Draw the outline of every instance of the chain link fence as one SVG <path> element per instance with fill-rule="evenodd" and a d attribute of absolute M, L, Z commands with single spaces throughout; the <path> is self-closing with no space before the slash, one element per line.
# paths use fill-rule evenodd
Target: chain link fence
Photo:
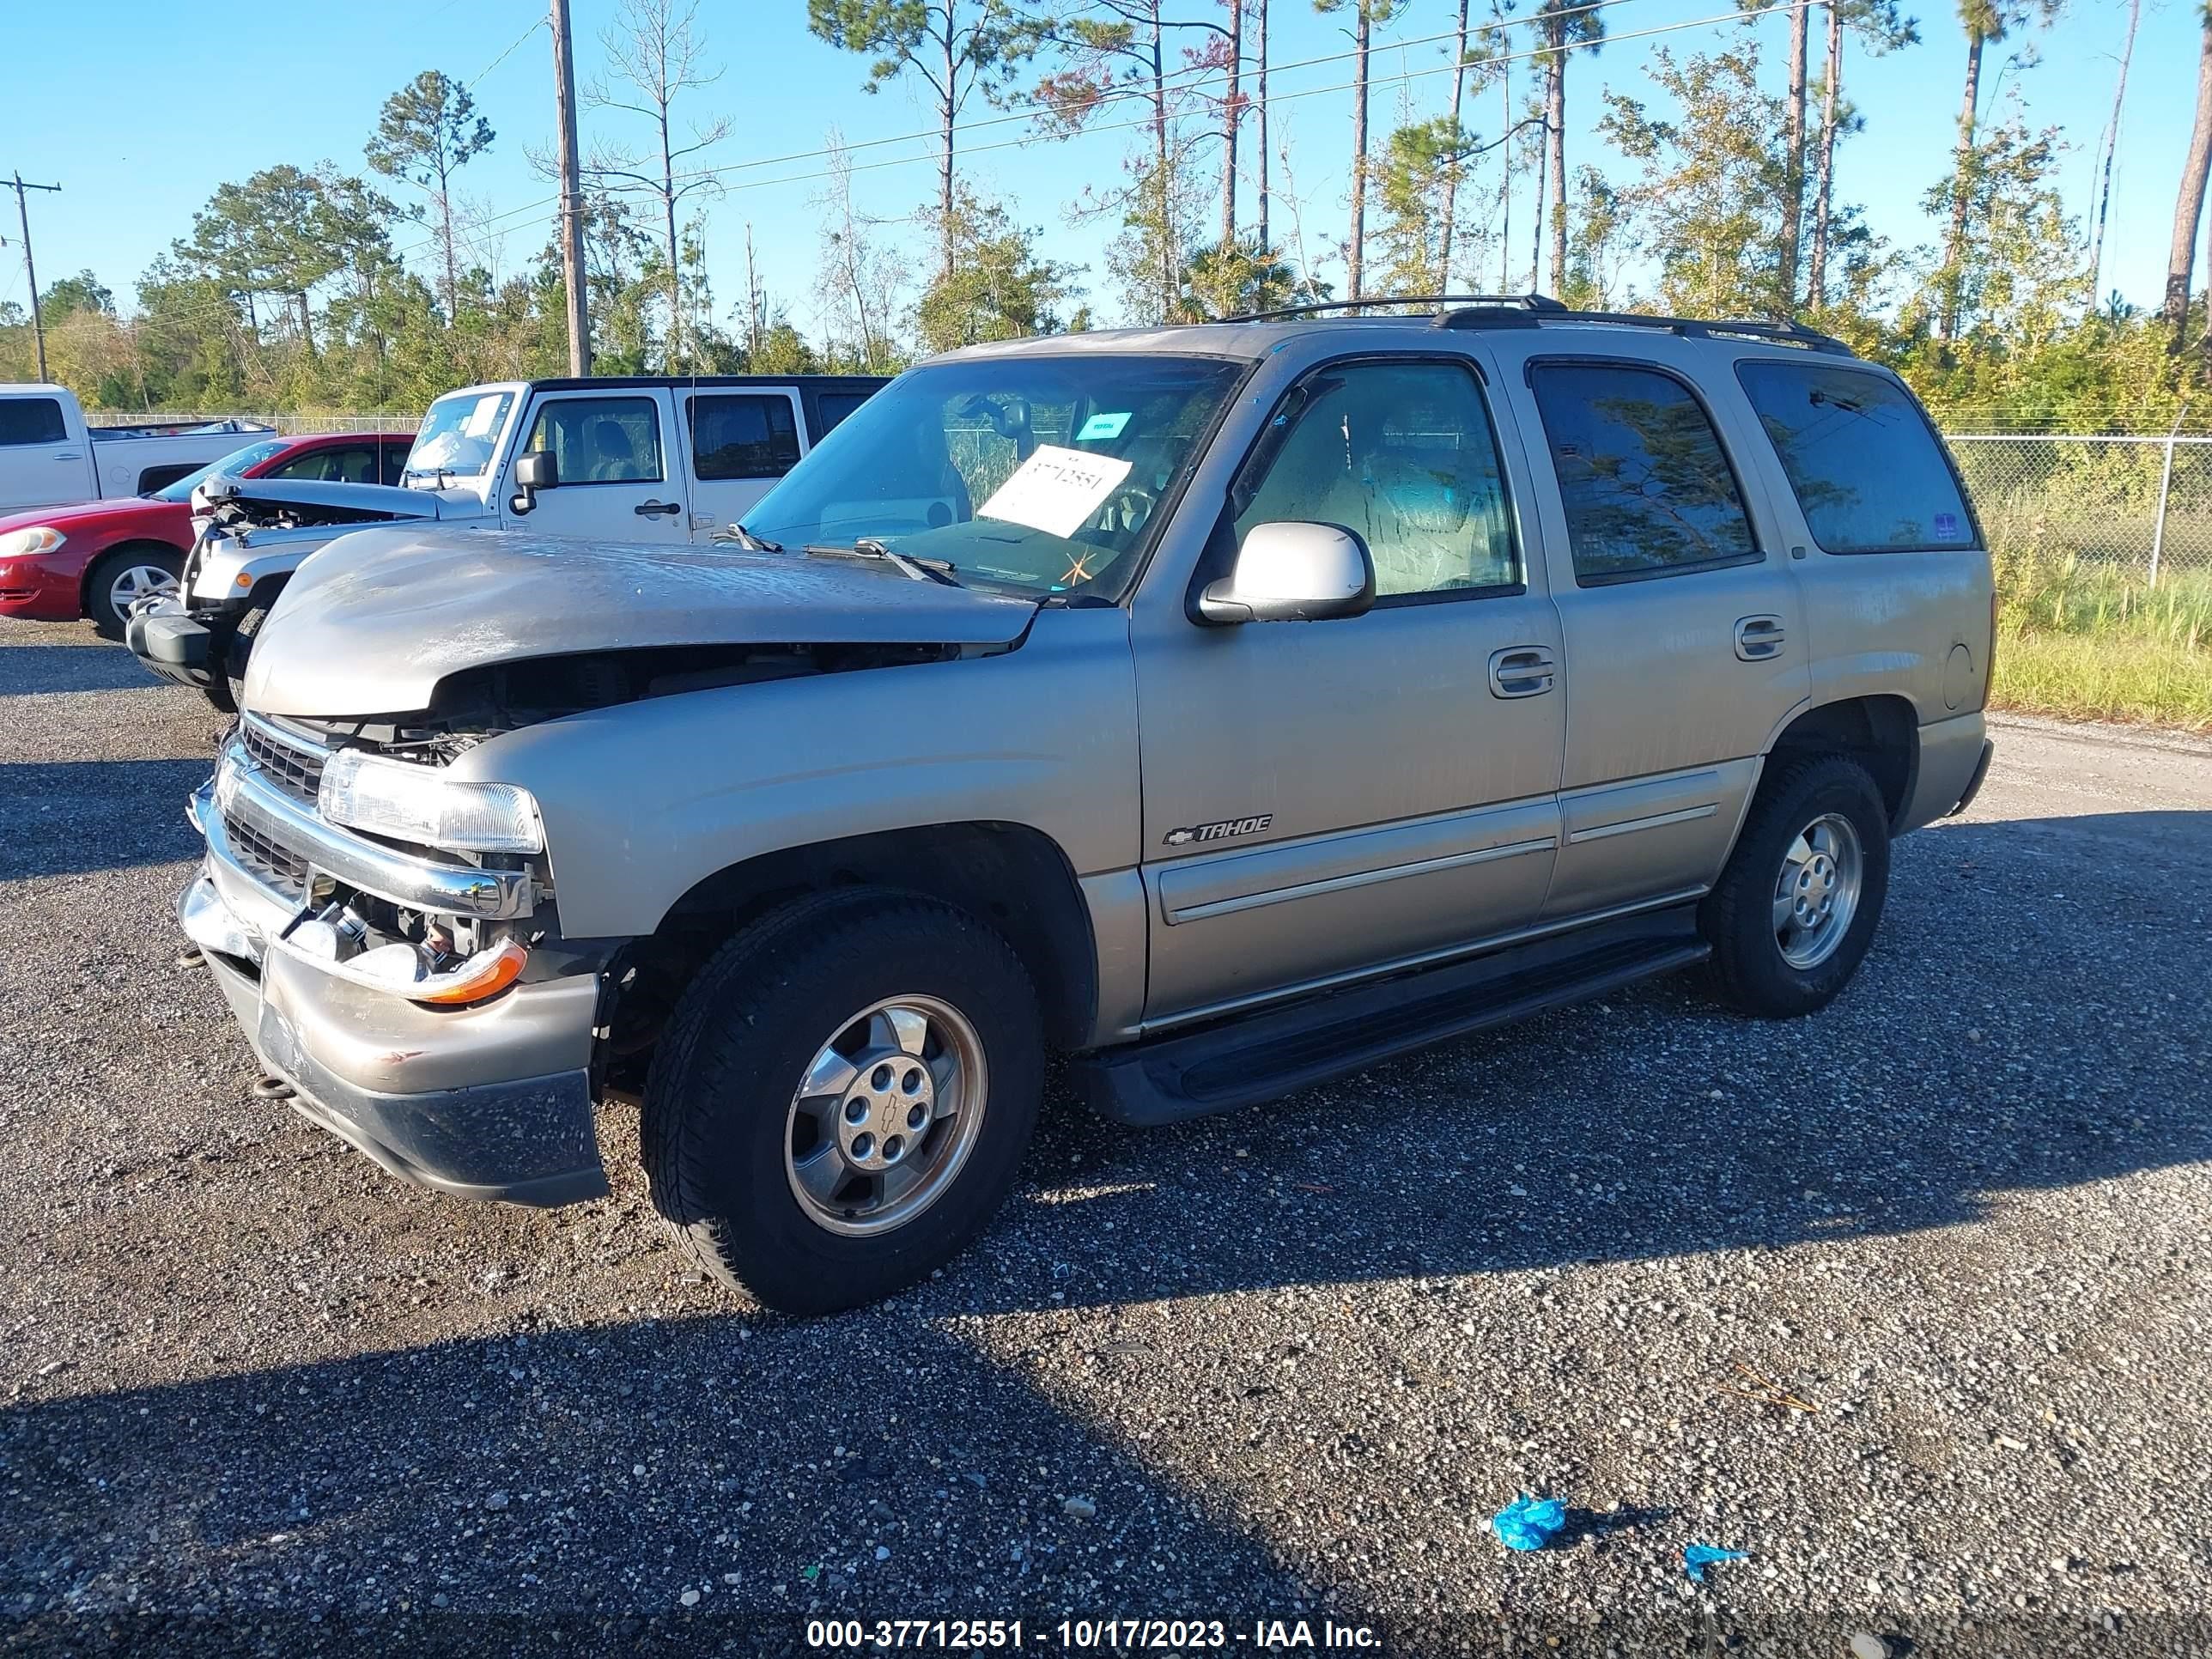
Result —
<path fill-rule="evenodd" d="M 363 432 L 412 432 L 419 425 L 421 415 L 241 414 L 235 411 L 205 413 L 163 411 L 137 416 L 118 410 L 87 411 L 87 423 L 94 429 L 134 428 L 152 422 L 165 426 L 216 423 L 226 421 L 238 421 L 272 428 L 280 436 Z"/>
<path fill-rule="evenodd" d="M 1950 434 L 1945 438 L 1967 483 L 1990 546 L 1999 553 L 2039 560 L 2074 561 L 2154 588 L 2180 580 L 2212 578 L 2212 437 Z"/>

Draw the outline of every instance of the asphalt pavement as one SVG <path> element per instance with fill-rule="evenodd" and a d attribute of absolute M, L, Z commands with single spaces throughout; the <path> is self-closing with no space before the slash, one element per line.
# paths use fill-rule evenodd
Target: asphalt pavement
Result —
<path fill-rule="evenodd" d="M 57 1650 L 803 1645 L 805 1617 L 1025 1619 L 1025 1645 L 1061 1648 L 1061 1617 L 1159 1617 L 1224 1622 L 1223 1647 L 1260 1646 L 1255 1619 L 1382 1620 L 1400 1650 L 1635 1650 L 1842 1653 L 1853 1634 L 1960 1652 L 1962 1627 L 2002 1651 L 2204 1652 L 2212 1627 L 2212 744 L 2013 722 L 1974 811 L 1899 843 L 1883 929 L 1854 987 L 1816 1018 L 1764 1025 L 1716 1012 L 1688 976 L 1396 1062 L 1269 1108 L 1158 1132 L 1122 1131 L 1056 1103 L 1003 1217 L 941 1277 L 880 1307 L 812 1323 L 768 1317 L 691 1275 L 647 1201 L 629 1114 L 602 1114 L 613 1196 L 556 1212 L 471 1205 L 409 1189 L 251 1086 L 256 1067 L 204 972 L 179 969 L 170 905 L 198 854 L 182 811 L 223 720 L 79 628 L 0 627 L 0 1644 Z M 1540 1553 L 1508 1553 L 1485 1521 L 1521 1491 L 1565 1500 L 1566 1532 Z M 1745 1551 L 1692 1584 L 1681 1553 L 1693 1542 Z"/>

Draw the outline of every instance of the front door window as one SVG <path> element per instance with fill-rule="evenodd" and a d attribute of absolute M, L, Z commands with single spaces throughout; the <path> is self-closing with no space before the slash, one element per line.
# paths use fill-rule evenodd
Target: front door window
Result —
<path fill-rule="evenodd" d="M 525 453 L 552 453 L 562 486 L 657 482 L 664 477 L 659 422 L 653 399 L 610 397 L 558 399 L 543 405 L 525 447 Z"/>
<path fill-rule="evenodd" d="M 1522 580 L 1498 450 L 1480 387 L 1470 370 L 1455 362 L 1358 363 L 1325 370 L 1299 388 L 1303 408 L 1236 523 L 1239 541 L 1257 524 L 1291 520 L 1338 526 L 1362 537 L 1375 563 L 1377 599 L 1477 593 L 1517 588 Z"/>

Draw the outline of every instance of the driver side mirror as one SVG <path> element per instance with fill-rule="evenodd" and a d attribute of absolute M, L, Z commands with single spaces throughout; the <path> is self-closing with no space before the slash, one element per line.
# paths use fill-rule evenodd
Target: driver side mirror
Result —
<path fill-rule="evenodd" d="M 1310 522 L 1279 521 L 1256 525 L 1244 538 L 1230 574 L 1207 584 L 1196 599 L 1196 619 L 1215 626 L 1264 621 L 1321 620 L 1358 616 L 1370 609 L 1376 593 L 1372 558 L 1360 537 L 1340 526 Z"/>
<path fill-rule="evenodd" d="M 520 517 L 534 510 L 536 492 L 557 487 L 560 482 L 556 459 L 551 452 L 535 452 L 520 456 L 515 462 L 513 475 L 517 491 L 509 502 L 510 509 Z"/>

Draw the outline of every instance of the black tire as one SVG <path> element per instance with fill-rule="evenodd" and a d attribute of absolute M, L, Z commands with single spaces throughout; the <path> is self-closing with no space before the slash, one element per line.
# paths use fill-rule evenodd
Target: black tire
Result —
<path fill-rule="evenodd" d="M 1012 1186 L 1036 1118 L 1043 1078 L 1042 1026 L 1035 989 L 1019 959 L 1000 935 L 963 911 L 934 900 L 875 890 L 851 890 L 804 897 L 769 915 L 723 946 L 685 990 L 649 1070 L 640 1136 L 653 1200 L 704 1270 L 781 1312 L 814 1316 L 870 1303 L 917 1281 L 957 1254 L 990 1218 Z M 797 1082 L 840 1021 L 880 999 L 927 994 L 956 1008 L 981 1040 L 988 1079 L 982 1126 L 965 1159 L 935 1201 L 893 1231 L 856 1237 L 817 1223 L 793 1194 L 787 1170 L 791 1103 Z"/>
<path fill-rule="evenodd" d="M 1822 756 L 1789 762 L 1763 781 L 1722 878 L 1700 905 L 1700 930 L 1712 948 L 1712 976 L 1719 1000 L 1741 1012 L 1763 1018 L 1790 1018 L 1814 1012 L 1835 997 L 1853 975 L 1869 947 L 1885 902 L 1891 856 L 1887 820 L 1881 793 L 1866 769 L 1842 756 Z M 1786 852 L 1808 825 L 1829 812 L 1845 819 L 1857 837 L 1860 867 L 1856 908 L 1832 951 L 1815 965 L 1799 969 L 1785 960 L 1774 916 L 1777 885 Z"/>
<path fill-rule="evenodd" d="M 126 617 L 110 603 L 110 590 L 118 574 L 129 568 L 141 566 L 165 570 L 173 581 L 178 578 L 185 555 L 167 544 L 139 543 L 111 550 L 94 563 L 88 575 L 85 593 L 85 609 L 97 632 L 104 638 L 119 641 L 124 635 Z"/>
<path fill-rule="evenodd" d="M 243 685 L 252 647 L 269 614 L 269 605 L 256 604 L 249 607 L 237 620 L 223 646 L 225 682 L 231 711 L 242 706 Z M 211 700 L 216 694 L 210 690 Z"/>

